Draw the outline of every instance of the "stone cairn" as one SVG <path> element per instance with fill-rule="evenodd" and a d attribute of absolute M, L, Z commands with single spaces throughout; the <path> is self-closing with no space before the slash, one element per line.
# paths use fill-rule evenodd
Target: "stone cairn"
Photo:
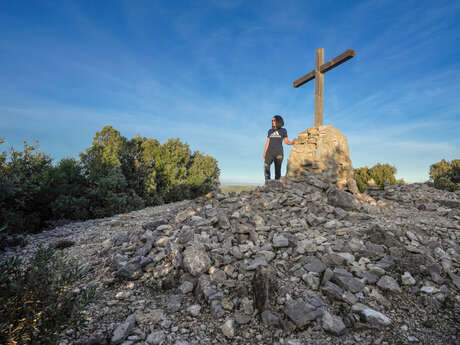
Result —
<path fill-rule="evenodd" d="M 350 157 L 350 153 L 346 138 L 341 131 L 335 128 L 331 124 L 322 126 L 309 128 L 299 134 L 295 144 L 290 153 L 287 165 L 287 176 L 292 179 L 297 179 L 306 176 L 313 175 L 325 182 L 334 184 L 340 189 L 349 191 L 355 194 L 359 193 L 354 177 L 354 171 Z"/>
<path fill-rule="evenodd" d="M 231 196 L 215 192 L 194 200 L 159 206 L 102 219 L 70 224 L 24 238 L 29 245 L 7 249 L 0 256 L 20 255 L 25 259 L 30 258 L 39 244 L 52 244 L 64 251 L 66 257 L 78 260 L 86 276 L 71 288 L 77 294 L 91 287 L 96 289 L 97 298 L 84 309 L 87 324 L 62 330 L 59 345 L 148 345 L 157 344 L 180 345 L 235 344 L 319 345 L 340 344 L 455 344 L 459 342 L 460 304 L 460 194 L 436 190 L 424 184 L 386 186 L 384 190 L 374 191 L 375 205 L 371 204 L 314 176 L 304 176 L 302 181 L 285 178 L 283 183 L 274 181 L 253 191 Z"/>

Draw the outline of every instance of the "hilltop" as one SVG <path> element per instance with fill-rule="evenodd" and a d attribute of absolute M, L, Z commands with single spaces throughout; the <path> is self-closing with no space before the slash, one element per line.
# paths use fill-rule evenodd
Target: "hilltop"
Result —
<path fill-rule="evenodd" d="M 311 177 L 300 182 L 287 179 L 232 196 L 214 192 L 200 198 L 154 207 L 106 218 L 70 224 L 28 237 L 29 246 L 8 250 L 3 256 L 19 255 L 25 258 L 31 257 L 39 244 L 54 244 L 64 241 L 73 245 L 63 250 L 66 256 L 78 259 L 86 274 L 73 288 L 77 293 L 95 287 L 98 297 L 85 309 L 86 327 L 68 329 L 60 334 L 60 344 L 115 344 L 134 345 L 157 344 L 377 344 L 460 344 L 460 194 L 433 189 L 425 184 L 394 185 L 372 192 L 372 196 L 356 197 L 320 180 Z"/>

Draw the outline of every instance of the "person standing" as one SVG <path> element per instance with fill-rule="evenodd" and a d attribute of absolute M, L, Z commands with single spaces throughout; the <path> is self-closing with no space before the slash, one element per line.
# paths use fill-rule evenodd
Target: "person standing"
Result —
<path fill-rule="evenodd" d="M 275 115 L 272 119 L 272 128 L 268 130 L 267 139 L 263 155 L 264 161 L 264 170 L 265 180 L 270 180 L 270 166 L 274 161 L 275 171 L 275 179 L 279 180 L 281 176 L 281 167 L 284 155 L 282 142 L 288 145 L 292 145 L 295 144 L 295 138 L 291 141 L 288 140 L 287 130 L 283 128 L 284 124 L 283 118 L 279 115 Z"/>

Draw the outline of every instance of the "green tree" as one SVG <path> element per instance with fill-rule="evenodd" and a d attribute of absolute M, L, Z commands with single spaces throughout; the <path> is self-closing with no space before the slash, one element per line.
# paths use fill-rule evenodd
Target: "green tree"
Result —
<path fill-rule="evenodd" d="M 451 166 L 449 162 L 448 162 L 444 159 L 443 158 L 440 162 L 432 164 L 430 167 L 430 179 L 434 181 L 435 180 L 441 177 L 445 177 L 449 175 L 451 170 Z"/>
<path fill-rule="evenodd" d="M 101 131 L 96 132 L 91 145 L 80 155 L 80 161 L 70 158 L 61 159 L 56 166 L 52 166 L 52 159 L 38 150 L 38 141 L 33 146 L 24 142 L 24 151 L 17 151 L 12 148 L 9 154 L 0 152 L 0 230 L 7 229 L 12 232 L 38 232 L 50 220 L 82 220 L 90 218 L 104 217 L 166 202 L 176 201 L 199 196 L 209 192 L 217 181 L 219 174 L 216 160 L 197 151 L 191 154 L 188 144 L 180 142 L 178 138 L 169 140 L 161 145 L 158 140 L 137 136 L 129 140 L 119 134 L 121 133 L 110 126 L 105 126 Z M 0 139 L 0 145 L 4 143 L 4 139 Z"/>
<path fill-rule="evenodd" d="M 460 183 L 460 159 L 456 159 L 451 161 L 451 167 L 452 169 L 451 174 L 451 178 L 452 182 L 457 183 L 457 184 Z"/>
<path fill-rule="evenodd" d="M 131 189 L 127 188 L 127 182 L 120 168 L 113 168 L 106 176 L 99 178 L 96 182 L 92 184 L 87 196 L 90 201 L 89 204 L 89 209 L 90 213 L 93 218 L 99 218 L 106 217 L 121 213 L 128 212 L 144 207 L 145 205 L 141 197 L 140 197 Z"/>
<path fill-rule="evenodd" d="M 361 193 L 363 193 L 368 187 L 368 182 L 371 178 L 368 167 L 362 167 L 360 168 L 354 169 L 354 178 Z"/>
<path fill-rule="evenodd" d="M 1 167 L 0 192 L 0 227 L 6 226 L 9 232 L 35 232 L 40 229 L 46 219 L 49 219 L 51 212 L 49 205 L 51 201 L 50 188 L 50 176 L 52 169 L 52 159 L 45 154 L 39 151 L 38 141 L 31 145 L 24 141 L 24 151 L 17 151 L 13 148 L 10 149 L 9 157 L 2 152 Z"/>
<path fill-rule="evenodd" d="M 123 212 L 127 212 L 144 207 L 145 204 L 141 197 L 136 192 L 136 188 L 141 182 L 136 169 L 139 142 L 142 138 L 136 138 L 130 143 L 126 138 L 121 136 L 120 132 L 109 126 L 105 126 L 101 131 L 96 133 L 91 146 L 84 153 L 80 153 L 81 161 L 84 173 L 87 179 L 88 187 L 88 192 L 86 197 L 89 199 L 89 214 L 93 217 L 104 217 Z"/>
<path fill-rule="evenodd" d="M 360 192 L 364 192 L 369 186 L 368 182 L 372 179 L 374 180 L 377 186 L 381 189 L 383 189 L 386 182 L 391 184 L 402 183 L 405 181 L 401 180 L 396 181 L 395 175 L 397 171 L 396 167 L 393 166 L 387 163 L 383 164 L 378 163 L 369 169 L 368 167 L 363 167 L 354 169 L 354 176 L 358 186 Z"/>
<path fill-rule="evenodd" d="M 182 200 L 190 197 L 190 188 L 187 183 L 187 168 L 191 157 L 191 153 L 188 144 L 180 142 L 178 138 L 174 139 L 169 139 L 166 143 L 162 144 L 158 152 L 155 162 L 155 166 L 157 181 L 157 187 L 163 198 L 167 202 Z"/>
<path fill-rule="evenodd" d="M 201 154 L 200 152 L 196 151 L 191 158 L 191 163 L 188 172 L 187 180 L 191 190 L 192 197 L 196 197 L 202 195 L 211 191 L 217 180 L 219 176 L 219 170 L 217 164 L 217 160 L 210 156 Z"/>
<path fill-rule="evenodd" d="M 6 168 L 6 161 L 7 153 L 6 151 L 2 151 L 0 154 L 0 174 L 4 173 L 3 172 Z M 0 138 L 0 146 L 4 143 L 4 139 L 2 138 Z M 1 174 L 0 176 L 2 176 Z"/>
<path fill-rule="evenodd" d="M 86 149 L 85 153 L 80 153 L 80 158 L 85 172 L 89 180 L 95 181 L 101 177 L 107 176 L 113 168 L 117 168 L 121 166 L 120 158 L 123 145 L 123 139 L 120 134 L 121 133 L 110 126 L 105 126 L 99 133 L 98 131 L 93 139 L 92 146 Z"/>
<path fill-rule="evenodd" d="M 135 138 L 124 142 L 124 146 L 122 152 L 122 156 L 121 160 L 123 173 L 127 180 L 129 187 L 134 189 L 136 193 L 144 199 L 147 205 L 152 205 L 159 204 L 160 202 L 157 190 L 157 186 L 155 166 L 155 160 L 161 144 L 155 139 L 142 138 L 138 134 Z"/>
<path fill-rule="evenodd" d="M 89 208 L 89 200 L 87 197 L 88 189 L 88 185 L 83 173 L 83 168 L 80 162 L 73 158 L 66 158 L 61 160 L 53 170 L 51 177 L 53 200 L 51 204 L 52 218 L 56 220 L 62 219 L 79 220 L 87 219 L 90 217 Z"/>
<path fill-rule="evenodd" d="M 430 180 L 432 181 L 435 188 L 452 191 L 460 190 L 460 160 L 456 159 L 449 162 L 444 159 L 443 158 L 440 162 L 432 164 L 430 167 Z"/>
<path fill-rule="evenodd" d="M 374 165 L 369 171 L 370 176 L 373 178 L 377 185 L 378 186 L 382 189 L 383 189 L 385 182 L 389 182 L 391 184 L 395 184 L 396 182 L 395 175 L 397 171 L 396 167 L 392 166 L 391 165 L 387 163 L 383 164 L 377 163 L 379 164 Z"/>

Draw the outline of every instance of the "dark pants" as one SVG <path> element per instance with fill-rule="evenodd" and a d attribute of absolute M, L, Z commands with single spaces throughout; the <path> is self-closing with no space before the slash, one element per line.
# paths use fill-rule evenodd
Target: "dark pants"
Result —
<path fill-rule="evenodd" d="M 264 166 L 265 179 L 268 180 L 270 179 L 270 167 L 272 163 L 273 162 L 274 162 L 275 170 L 275 180 L 279 180 L 281 176 L 281 167 L 283 159 L 283 153 L 281 152 L 273 152 L 267 151 L 266 154 Z"/>

